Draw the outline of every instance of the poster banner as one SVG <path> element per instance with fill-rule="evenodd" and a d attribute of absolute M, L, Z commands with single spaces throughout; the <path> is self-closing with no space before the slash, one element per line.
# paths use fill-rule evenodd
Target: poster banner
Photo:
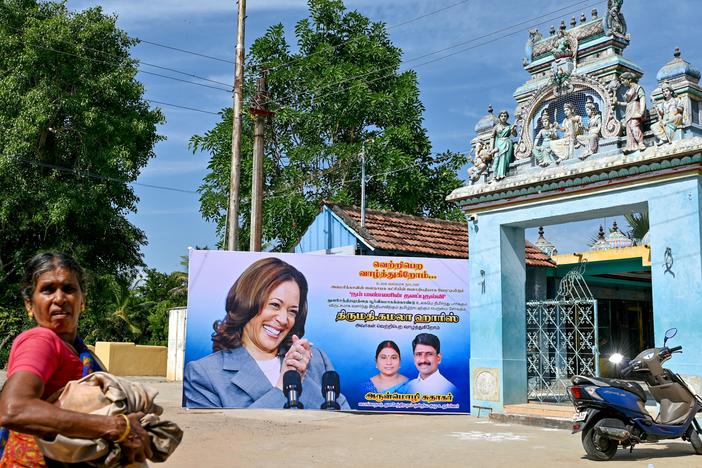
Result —
<path fill-rule="evenodd" d="M 333 369 L 339 374 L 341 393 L 337 401 L 344 410 L 398 412 L 469 412 L 469 355 L 468 260 L 429 258 L 320 255 L 190 250 L 189 279 L 184 381 L 184 406 L 192 408 L 221 407 L 283 408 L 288 399 L 283 389 L 282 376 L 289 368 L 302 372 L 302 391 L 298 399 L 308 409 L 318 409 L 326 402 L 322 382 L 326 371 Z"/>

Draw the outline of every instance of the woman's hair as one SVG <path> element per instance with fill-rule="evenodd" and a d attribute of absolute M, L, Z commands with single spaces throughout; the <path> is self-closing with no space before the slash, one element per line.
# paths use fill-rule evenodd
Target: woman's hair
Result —
<path fill-rule="evenodd" d="M 398 354 L 398 358 L 401 358 L 401 355 L 400 350 L 396 343 L 390 340 L 385 340 L 380 343 L 377 347 L 375 355 L 376 360 L 377 360 L 380 353 L 383 349 L 387 348 L 391 348 L 397 352 Z"/>
<path fill-rule="evenodd" d="M 85 294 L 86 288 L 84 274 L 83 270 L 76 260 L 68 254 L 56 252 L 44 252 L 33 256 L 27 263 L 25 267 L 25 274 L 21 284 L 21 293 L 24 300 L 31 300 L 33 294 L 36 287 L 37 281 L 42 274 L 61 268 L 65 269 L 74 273 L 80 287 L 82 293 Z"/>
<path fill-rule="evenodd" d="M 293 281 L 298 285 L 300 302 L 294 325 L 282 343 L 278 353 L 283 354 L 291 345 L 293 335 L 303 337 L 307 311 L 307 302 L 308 284 L 303 274 L 285 261 L 275 258 L 264 258 L 253 263 L 242 273 L 229 290 L 225 304 L 226 315 L 223 320 L 216 320 L 213 325 L 214 333 L 212 334 L 213 352 L 240 347 L 243 330 L 246 324 L 262 310 L 272 290 L 287 281 Z"/>
<path fill-rule="evenodd" d="M 509 119 L 509 112 L 505 110 L 503 110 L 498 114 L 498 118 L 503 114 L 505 114 Z"/>

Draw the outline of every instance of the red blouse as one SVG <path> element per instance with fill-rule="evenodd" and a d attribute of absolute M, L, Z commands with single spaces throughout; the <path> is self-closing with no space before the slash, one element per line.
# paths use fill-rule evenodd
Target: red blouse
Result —
<path fill-rule="evenodd" d="M 14 340 L 9 357 L 7 378 L 19 371 L 28 371 L 38 376 L 44 383 L 44 391 L 41 399 L 46 399 L 58 390 L 65 386 L 69 381 L 80 379 L 82 375 L 82 364 L 79 357 L 72 348 L 50 329 L 42 327 L 36 327 L 22 333 Z"/>

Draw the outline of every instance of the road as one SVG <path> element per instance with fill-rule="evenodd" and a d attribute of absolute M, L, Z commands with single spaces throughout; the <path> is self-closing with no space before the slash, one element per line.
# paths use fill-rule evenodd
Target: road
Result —
<path fill-rule="evenodd" d="M 181 384 L 155 378 L 134 378 L 159 389 L 158 401 L 165 409 L 164 417 L 176 421 L 185 432 L 182 444 L 162 467 L 273 467 L 290 466 L 406 468 L 412 466 L 439 467 L 553 467 L 604 466 L 600 463 L 585 459 L 579 436 L 571 435 L 569 431 L 496 423 L 488 419 L 464 415 L 418 415 L 338 413 L 307 410 L 301 411 L 267 410 L 186 410 L 180 407 Z M 605 465 L 613 468 L 636 467 L 702 467 L 702 456 L 694 455 L 691 445 L 687 442 L 675 441 L 638 447 L 631 453 L 622 449 Z"/>

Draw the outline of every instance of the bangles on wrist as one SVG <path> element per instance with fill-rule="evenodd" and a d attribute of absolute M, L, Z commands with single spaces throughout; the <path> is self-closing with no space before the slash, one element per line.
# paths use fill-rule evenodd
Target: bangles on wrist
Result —
<path fill-rule="evenodd" d="M 120 416 L 124 418 L 126 425 L 126 427 L 124 431 L 120 436 L 119 438 L 114 441 L 118 444 L 119 444 L 125 441 L 129 435 L 131 431 L 131 424 L 129 418 L 124 414 L 120 414 L 117 416 Z"/>

